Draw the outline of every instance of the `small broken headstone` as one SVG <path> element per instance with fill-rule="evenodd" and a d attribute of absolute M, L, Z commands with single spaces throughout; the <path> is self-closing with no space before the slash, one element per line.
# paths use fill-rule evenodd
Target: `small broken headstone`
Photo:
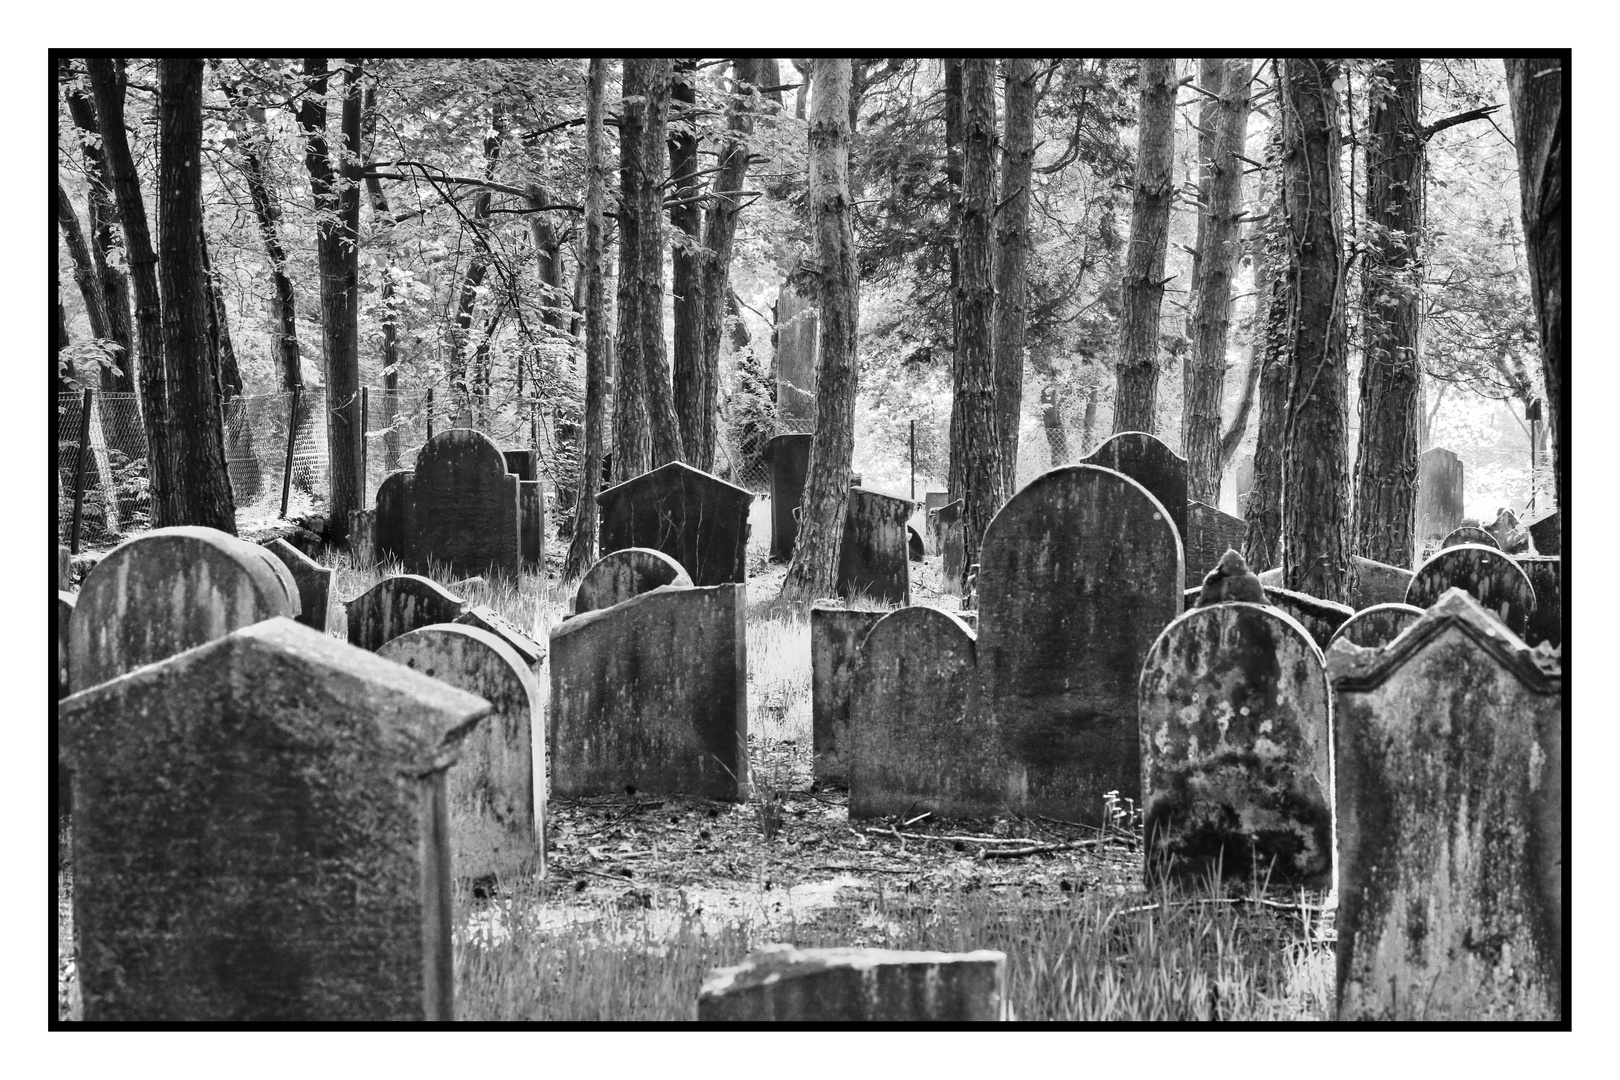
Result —
<path fill-rule="evenodd" d="M 763 456 L 770 473 L 771 489 L 771 521 L 772 531 L 769 557 L 774 560 L 785 561 L 790 558 L 798 529 L 798 518 L 795 511 L 800 507 L 807 477 L 812 434 L 784 433 L 773 437 L 767 445 Z"/>
<path fill-rule="evenodd" d="M 691 587 L 692 581 L 678 561 L 661 551 L 648 548 L 627 548 L 610 552 L 598 560 L 582 577 L 576 590 L 574 614 L 607 608 L 653 589 L 669 585 Z"/>
<path fill-rule="evenodd" d="M 1006 956 L 1003 952 L 984 950 L 966 953 L 925 952 L 851 948 L 802 950 L 790 945 L 767 945 L 755 951 L 739 966 L 714 970 L 698 992 L 697 1017 L 698 1021 L 909 1022 L 993 1022 L 1004 1018 Z"/>
<path fill-rule="evenodd" d="M 320 565 L 282 538 L 263 545 L 282 562 L 292 574 L 297 585 L 301 608 L 296 620 L 319 631 L 326 631 L 326 626 L 331 584 L 335 576 L 335 570 Z"/>
<path fill-rule="evenodd" d="M 426 577 L 410 574 L 386 576 L 360 596 L 346 602 L 347 620 L 347 637 L 350 644 L 374 652 L 387 641 L 421 627 L 441 623 L 454 623 L 466 608 L 466 601 Z"/>

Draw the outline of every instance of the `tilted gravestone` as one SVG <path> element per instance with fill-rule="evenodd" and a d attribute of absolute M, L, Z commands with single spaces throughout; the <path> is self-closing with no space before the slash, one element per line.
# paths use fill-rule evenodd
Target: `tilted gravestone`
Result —
<path fill-rule="evenodd" d="M 809 1022 L 992 1022 L 1004 1019 L 1006 956 L 1000 951 L 953 953 L 850 948 L 801 950 L 791 945 L 774 944 L 760 947 L 737 966 L 713 970 L 700 989 L 697 1006 L 698 1021 Z"/>
<path fill-rule="evenodd" d="M 375 511 L 374 558 L 376 562 L 393 561 L 408 564 L 407 554 L 409 538 L 414 532 L 413 502 L 414 470 L 404 470 L 391 473 L 382 480 L 377 489 Z"/>
<path fill-rule="evenodd" d="M 1420 608 L 1429 608 L 1450 588 L 1461 588 L 1521 639 L 1528 633 L 1529 621 L 1536 608 L 1536 595 L 1532 583 L 1514 559 L 1493 547 L 1470 544 L 1441 550 L 1418 570 L 1409 588 L 1406 602 Z"/>
<path fill-rule="evenodd" d="M 798 529 L 797 511 L 801 505 L 807 476 L 810 450 L 813 436 L 809 434 L 786 433 L 774 436 L 766 446 L 764 459 L 770 473 L 771 491 L 771 539 L 769 553 L 770 559 L 785 561 L 790 558 Z"/>
<path fill-rule="evenodd" d="M 283 539 L 276 539 L 263 546 L 281 561 L 293 576 L 299 593 L 301 608 L 297 616 L 298 621 L 318 631 L 326 631 L 331 584 L 335 576 L 335 570 L 320 565 Z"/>
<path fill-rule="evenodd" d="M 1437 447 L 1423 452 L 1419 458 L 1419 477 L 1417 497 L 1417 539 L 1420 545 L 1426 541 L 1439 539 L 1459 526 L 1464 514 L 1464 468 L 1462 460 L 1451 450 Z"/>
<path fill-rule="evenodd" d="M 81 690 L 272 617 L 296 615 L 300 609 L 296 589 L 280 562 L 263 548 L 214 529 L 195 525 L 151 530 L 119 545 L 91 571 L 78 593 L 70 634 L 71 689 Z"/>
<path fill-rule="evenodd" d="M 1320 649 L 1326 649 L 1335 632 L 1355 613 L 1351 606 L 1326 600 L 1266 582 L 1267 575 L 1259 575 L 1264 585 L 1268 604 L 1286 613 L 1304 627 Z"/>
<path fill-rule="evenodd" d="M 941 552 L 939 527 L 935 511 L 946 505 L 948 493 L 943 491 L 926 491 L 923 510 L 923 533 L 927 555 L 937 555 Z"/>
<path fill-rule="evenodd" d="M 1528 528 L 1536 553 L 1545 556 L 1561 555 L 1561 512 L 1554 511 L 1537 519 L 1529 524 Z"/>
<path fill-rule="evenodd" d="M 551 687 L 548 726 L 553 794 L 562 798 L 624 792 L 627 786 L 643 793 L 683 794 L 742 799 L 748 796 L 745 585 L 729 584 L 706 587 L 661 587 L 609 608 L 580 614 L 552 628 L 550 644 Z"/>
<path fill-rule="evenodd" d="M 1514 560 L 1532 585 L 1536 600 L 1535 607 L 1526 620 L 1526 631 L 1521 635 L 1527 644 L 1535 646 L 1545 642 L 1557 648 L 1563 644 L 1562 612 L 1561 556 L 1518 555 Z"/>
<path fill-rule="evenodd" d="M 1495 536 L 1480 526 L 1464 525 L 1450 531 L 1440 542 L 1439 548 L 1444 549 L 1469 544 L 1501 549 Z"/>
<path fill-rule="evenodd" d="M 909 555 L 906 521 L 915 505 L 906 500 L 852 486 L 849 490 L 842 542 L 840 546 L 837 588 L 840 595 L 848 598 L 863 595 L 880 602 L 904 606 L 910 603 Z"/>
<path fill-rule="evenodd" d="M 516 653 L 529 670 L 536 671 L 545 656 L 545 648 L 487 605 L 476 605 L 468 608 L 454 620 L 454 624 L 470 626 L 493 634 Z"/>
<path fill-rule="evenodd" d="M 543 571 L 545 564 L 545 544 L 546 524 L 545 501 L 541 483 L 537 481 L 523 480 L 519 482 L 521 550 L 522 560 L 526 569 Z"/>
<path fill-rule="evenodd" d="M 861 643 L 869 632 L 887 613 L 883 611 L 853 610 L 845 608 L 842 600 L 819 600 L 812 606 L 810 617 L 813 760 L 813 776 L 821 782 L 848 786 L 851 710 L 855 684 L 855 664 Z"/>
<path fill-rule="evenodd" d="M 1352 555 L 1353 575 L 1348 605 L 1358 611 L 1374 605 L 1403 602 L 1413 574 L 1411 570 Z"/>
<path fill-rule="evenodd" d="M 426 577 L 406 574 L 386 577 L 359 596 L 346 602 L 347 638 L 351 645 L 374 652 L 389 640 L 424 626 L 455 622 L 466 609 L 466 601 Z"/>
<path fill-rule="evenodd" d="M 1187 517 L 1186 531 L 1183 535 L 1185 550 L 1185 585 L 1189 588 L 1200 584 L 1206 574 L 1216 567 L 1222 555 L 1229 549 L 1242 550 L 1246 529 L 1245 521 L 1199 502 L 1188 502 L 1186 510 Z"/>
<path fill-rule="evenodd" d="M 1244 882 L 1258 878 L 1299 887 L 1327 888 L 1332 882 L 1333 804 L 1329 694 L 1321 653 L 1304 628 L 1287 615 L 1261 604 L 1229 602 L 1197 608 L 1178 619 L 1162 632 L 1142 667 L 1139 695 L 1146 880 L 1203 881 L 1213 872 Z"/>
<path fill-rule="evenodd" d="M 934 526 L 942 556 L 942 577 L 944 592 L 954 595 L 960 592 L 965 556 L 965 527 L 962 520 L 963 500 L 958 499 L 930 513 L 930 521 Z"/>
<path fill-rule="evenodd" d="M 692 581 L 678 561 L 663 552 L 647 548 L 628 548 L 608 553 L 596 562 L 582 577 L 576 591 L 574 614 L 603 609 L 663 586 L 692 587 Z"/>
<path fill-rule="evenodd" d="M 412 573 L 427 573 L 431 563 L 446 567 L 451 574 L 468 575 L 499 571 L 516 578 L 522 567 L 520 480 L 507 471 L 504 454 L 488 436 L 468 428 L 455 428 L 435 434 L 419 452 L 407 497 L 411 505 L 406 536 L 405 568 Z"/>
<path fill-rule="evenodd" d="M 1461 590 L 1446 591 L 1414 626 L 1383 650 L 1362 650 L 1340 641 L 1327 654 L 1328 671 L 1335 695 L 1335 761 L 1338 825 L 1337 1020 L 1552 1021 L 1561 1017 L 1563 803 L 1560 674 L 1539 665 L 1533 652 Z"/>
<path fill-rule="evenodd" d="M 424 627 L 392 639 L 379 648 L 376 655 L 489 701 L 492 712 L 460 744 L 459 762 L 448 778 L 447 793 L 453 871 L 458 877 L 473 879 L 496 875 L 504 879 L 531 872 L 544 873 L 545 745 L 532 737 L 537 726 L 543 731 L 538 685 L 531 669 L 517 652 L 492 633 L 468 625 L 453 624 Z"/>
<path fill-rule="evenodd" d="M 750 492 L 680 462 L 673 462 L 607 489 L 596 496 L 601 509 L 600 550 L 607 552 L 636 547 L 653 548 L 674 557 L 698 587 L 746 581 L 746 548 L 748 536 L 748 508 L 753 498 Z"/>
<path fill-rule="evenodd" d="M 1184 545 L 1188 530 L 1187 462 L 1156 437 L 1143 432 L 1122 432 L 1111 436 L 1081 463 L 1115 470 L 1138 482 L 1166 508 Z M 1200 568 L 1200 575 L 1212 568 L 1212 564 Z"/>
<path fill-rule="evenodd" d="M 68 697 L 59 704 L 62 748 L 73 771 L 73 906 L 78 945 L 77 969 L 85 1021 L 344 1021 L 454 1020 L 451 882 L 445 818 L 445 777 L 459 742 L 490 707 L 483 699 L 393 665 L 285 618 L 274 618 Z"/>
<path fill-rule="evenodd" d="M 1423 615 L 1423 609 L 1403 603 L 1386 603 L 1364 608 L 1342 624 L 1330 640 L 1329 644 L 1342 639 L 1362 648 L 1382 648 L 1415 623 Z"/>

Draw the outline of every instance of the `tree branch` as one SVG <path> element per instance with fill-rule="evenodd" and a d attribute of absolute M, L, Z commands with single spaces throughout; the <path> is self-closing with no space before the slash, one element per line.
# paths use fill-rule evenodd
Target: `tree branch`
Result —
<path fill-rule="evenodd" d="M 1425 142 L 1439 132 L 1453 126 L 1479 119 L 1485 118 L 1502 107 L 1498 104 L 1474 109 L 1443 118 L 1427 125 L 1419 132 L 1420 139 Z"/>

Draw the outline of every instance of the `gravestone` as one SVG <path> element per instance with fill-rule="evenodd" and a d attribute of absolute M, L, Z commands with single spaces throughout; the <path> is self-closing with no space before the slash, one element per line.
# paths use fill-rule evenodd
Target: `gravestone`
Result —
<path fill-rule="evenodd" d="M 692 587 L 692 582 L 681 565 L 667 554 L 650 548 L 629 548 L 611 552 L 599 559 L 582 577 L 577 588 L 574 607 L 575 615 L 611 607 L 631 598 L 664 586 Z"/>
<path fill-rule="evenodd" d="M 913 504 L 906 500 L 853 486 L 849 491 L 842 542 L 840 546 L 837 592 L 846 598 L 863 595 L 880 602 L 902 606 L 910 604 L 909 554 L 906 521 L 913 509 Z"/>
<path fill-rule="evenodd" d="M 89 574 L 78 592 L 70 633 L 70 687 L 77 691 L 224 636 L 233 631 L 276 616 L 295 616 L 300 609 L 296 594 L 290 597 L 280 562 L 259 546 L 200 525 L 153 529 L 117 546 Z"/>
<path fill-rule="evenodd" d="M 807 476 L 809 457 L 813 436 L 809 434 L 786 433 L 774 436 L 766 446 L 764 459 L 769 469 L 771 486 L 771 525 L 772 529 L 769 557 L 774 560 L 786 561 L 790 558 L 798 529 L 797 511 L 801 505 Z"/>
<path fill-rule="evenodd" d="M 61 698 L 67 694 L 71 685 L 70 672 L 70 627 L 76 600 L 75 594 L 58 589 L 56 603 L 56 683 L 55 698 Z"/>
<path fill-rule="evenodd" d="M 1108 439 L 1080 463 L 1116 470 L 1138 482 L 1166 508 L 1184 545 L 1188 530 L 1187 462 L 1156 437 L 1143 432 L 1121 432 Z M 1212 563 L 1199 569 L 1200 576 L 1212 567 Z"/>
<path fill-rule="evenodd" d="M 791 945 L 776 944 L 760 947 L 737 966 L 713 970 L 698 992 L 697 1020 L 712 1021 L 839 1023 L 857 1021 L 890 1022 L 992 1022 L 1004 1019 L 1006 956 L 1000 951 L 953 953 L 851 948 L 801 950 Z"/>
<path fill-rule="evenodd" d="M 681 794 L 745 800 L 748 794 L 745 585 L 727 584 L 707 587 L 661 587 L 602 610 L 577 615 L 552 629 L 550 645 L 551 687 L 548 726 L 553 795 L 563 797 L 624 793 L 627 787 L 646 794 Z"/>
<path fill-rule="evenodd" d="M 414 470 L 392 472 L 384 478 L 377 488 L 375 515 L 375 543 L 374 554 L 376 562 L 393 561 L 407 564 L 409 538 L 415 531 L 413 506 Z"/>
<path fill-rule="evenodd" d="M 1362 648 L 1382 648 L 1416 622 L 1423 613 L 1423 609 L 1403 603 L 1386 603 L 1363 608 L 1340 626 L 1330 641 L 1344 640 Z"/>
<path fill-rule="evenodd" d="M 1515 560 L 1494 547 L 1470 544 L 1443 549 L 1418 570 L 1408 590 L 1406 602 L 1420 608 L 1429 608 L 1450 588 L 1461 588 L 1518 637 L 1523 638 L 1529 633 L 1529 621 L 1537 606 L 1534 586 Z"/>
<path fill-rule="evenodd" d="M 1459 456 L 1449 449 L 1437 447 L 1423 452 L 1419 458 L 1419 477 L 1417 499 L 1417 539 L 1420 543 L 1444 537 L 1461 523 L 1464 512 L 1464 466 Z"/>
<path fill-rule="evenodd" d="M 992 726 L 984 722 L 977 702 L 974 634 L 950 613 L 916 606 L 888 613 L 867 633 L 856 654 L 848 733 L 849 817 L 853 819 L 928 812 L 943 818 L 991 817 L 1005 812 L 1005 770 Z"/>
<path fill-rule="evenodd" d="M 607 552 L 636 547 L 653 548 L 674 557 L 697 587 L 746 581 L 746 550 L 748 535 L 748 508 L 753 498 L 750 492 L 678 461 L 611 487 L 596 496 L 601 509 L 600 550 Z"/>
<path fill-rule="evenodd" d="M 73 774 L 73 918 L 78 940 L 77 973 L 86 1021 L 350 1022 L 453 1019 L 452 908 L 444 790 L 458 743 L 489 710 L 488 702 L 365 653 L 285 618 L 272 618 L 64 699 L 58 706 L 62 748 Z"/>
<path fill-rule="evenodd" d="M 1215 568 L 1222 555 L 1229 549 L 1242 550 L 1247 525 L 1243 519 L 1226 514 L 1215 508 L 1196 501 L 1186 504 L 1187 530 L 1184 534 L 1186 587 L 1200 585 L 1206 574 Z"/>
<path fill-rule="evenodd" d="M 1326 649 L 1335 632 L 1355 613 L 1350 606 L 1326 600 L 1271 584 L 1265 584 L 1266 603 L 1286 613 L 1303 627 L 1320 649 Z M 1260 580 L 1265 583 L 1267 575 L 1260 575 Z"/>
<path fill-rule="evenodd" d="M 1337 1020 L 1555 1021 L 1561 1014 L 1563 804 L 1561 718 L 1562 678 L 1460 589 L 1440 596 L 1415 625 L 1383 650 L 1362 650 L 1340 641 L 1326 659 L 1335 697 L 1335 763 L 1338 819 Z"/>
<path fill-rule="evenodd" d="M 452 870 L 460 878 L 477 879 L 495 875 L 505 880 L 534 871 L 544 875 L 545 748 L 543 739 L 536 746 L 532 732 L 543 729 L 538 683 L 522 656 L 494 634 L 465 624 L 427 626 L 391 639 L 376 654 L 490 702 L 491 714 L 460 742 L 459 762 L 449 775 L 447 789 Z"/>
<path fill-rule="evenodd" d="M 359 596 L 346 602 L 347 638 L 351 645 L 374 652 L 389 640 L 424 626 L 455 622 L 467 606 L 464 598 L 451 593 L 428 578 L 417 575 L 405 574 L 386 577 Z"/>
<path fill-rule="evenodd" d="M 853 610 L 845 608 L 842 600 L 818 600 L 811 606 L 810 619 L 812 686 L 813 777 L 823 784 L 848 785 L 851 710 L 855 686 L 855 669 L 861 643 L 869 632 L 887 613 L 883 611 Z"/>
<path fill-rule="evenodd" d="M 71 589 L 72 579 L 71 557 L 67 547 L 57 545 L 57 554 L 56 577 L 58 591 L 66 591 Z"/>
<path fill-rule="evenodd" d="M 1535 606 L 1527 618 L 1525 632 L 1522 636 L 1526 643 L 1532 647 L 1545 642 L 1557 648 L 1563 644 L 1561 584 L 1561 557 L 1521 555 L 1514 559 L 1532 585 L 1536 600 Z"/>
<path fill-rule="evenodd" d="M 1513 510 L 1507 507 L 1501 507 L 1493 521 L 1483 527 L 1492 537 L 1498 547 L 1506 553 L 1514 555 L 1528 553 L 1531 545 L 1530 534 Z"/>
<path fill-rule="evenodd" d="M 522 561 L 520 479 L 508 472 L 504 454 L 488 436 L 468 428 L 454 428 L 435 434 L 420 450 L 407 494 L 409 504 L 405 567 L 411 573 L 427 573 L 432 565 L 444 567 L 448 573 L 461 576 L 499 571 L 515 578 L 520 573 Z"/>
<path fill-rule="evenodd" d="M 1413 574 L 1410 570 L 1357 556 L 1352 556 L 1354 578 L 1351 587 L 1349 606 L 1358 611 L 1376 605 L 1403 602 Z"/>
<path fill-rule="evenodd" d="M 776 332 L 775 367 L 777 416 L 785 420 L 813 420 L 815 415 L 816 365 L 818 338 L 818 302 L 815 296 L 801 291 L 798 285 L 799 263 L 797 259 L 788 271 L 778 295 L 775 326 Z"/>
<path fill-rule="evenodd" d="M 925 558 L 926 550 L 921 534 L 912 526 L 908 523 L 907 527 L 909 560 L 913 562 L 921 562 Z"/>
<path fill-rule="evenodd" d="M 520 525 L 520 544 L 524 568 L 543 572 L 545 565 L 545 544 L 546 522 L 544 493 L 540 481 L 519 481 Z"/>
<path fill-rule="evenodd" d="M 514 651 L 529 671 L 536 671 L 545 656 L 545 648 L 487 605 L 470 606 L 453 620 L 454 624 L 469 626 L 493 634 Z"/>
<path fill-rule="evenodd" d="M 539 481 L 538 468 L 538 450 L 531 448 L 503 451 L 503 457 L 508 471 L 517 476 L 520 482 L 535 482 Z"/>
<path fill-rule="evenodd" d="M 326 630 L 331 584 L 335 577 L 335 570 L 323 567 L 283 539 L 276 539 L 263 546 L 282 562 L 294 578 L 300 599 L 300 609 L 296 620 L 322 633 Z"/>
<path fill-rule="evenodd" d="M 376 567 L 382 560 L 377 553 L 376 544 L 377 512 L 375 507 L 351 511 L 348 518 L 349 529 L 348 544 L 353 564 L 356 569 L 367 570 Z"/>
<path fill-rule="evenodd" d="M 1164 878 L 1200 883 L 1218 869 L 1222 877 L 1247 882 L 1258 879 L 1296 887 L 1327 888 L 1332 884 L 1333 800 L 1329 693 L 1320 651 L 1302 626 L 1274 608 L 1252 603 L 1228 602 L 1194 609 L 1172 623 L 1159 637 L 1142 668 L 1139 695 L 1143 804 L 1146 840 L 1144 878 L 1150 885 Z"/>
<path fill-rule="evenodd" d="M 1180 539 L 1165 507 L 1135 480 L 1108 469 L 1079 464 L 1051 470 L 1024 487 L 1005 504 L 987 527 L 980 554 L 977 660 L 983 711 L 998 732 L 1007 769 L 1007 800 L 1025 811 L 1090 824 L 1102 824 L 1104 794 L 1117 790 L 1122 797 L 1140 798 L 1140 758 L 1137 719 L 1137 681 L 1152 643 L 1182 609 L 1183 566 Z"/>
<path fill-rule="evenodd" d="M 1544 556 L 1553 555 L 1561 555 L 1561 513 L 1556 510 L 1530 523 L 1528 527 L 1536 553 Z"/>
<path fill-rule="evenodd" d="M 957 595 L 961 590 L 965 557 L 965 527 L 961 517 L 963 510 L 963 500 L 958 499 L 931 513 L 930 521 L 935 523 L 942 560 L 943 591 L 951 595 Z"/>
<path fill-rule="evenodd" d="M 1467 544 L 1479 545 L 1501 549 L 1495 536 L 1482 527 L 1471 525 L 1464 525 L 1450 531 L 1440 542 L 1439 549 L 1444 549 Z"/>
<path fill-rule="evenodd" d="M 940 539 L 935 511 L 946 505 L 948 493 L 943 491 L 926 491 L 923 510 L 923 533 L 927 555 L 940 555 Z"/>

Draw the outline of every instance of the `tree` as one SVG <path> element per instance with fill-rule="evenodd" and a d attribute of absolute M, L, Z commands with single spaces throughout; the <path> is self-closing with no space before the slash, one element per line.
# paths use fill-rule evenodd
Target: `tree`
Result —
<path fill-rule="evenodd" d="M 1015 490 L 1024 367 L 1025 334 L 1028 302 L 1028 261 L 1032 243 L 1030 231 L 1031 184 L 1034 156 L 1035 94 L 1033 61 L 1023 56 L 1004 60 L 1004 97 L 1005 127 L 995 252 L 995 329 L 994 338 L 997 428 L 1002 457 L 1002 490 L 1005 497 Z"/>
<path fill-rule="evenodd" d="M 833 593 L 846 514 L 853 449 L 853 427 L 858 375 L 856 352 L 859 289 L 848 178 L 849 142 L 848 103 L 852 80 L 851 63 L 848 59 L 817 58 L 814 62 L 814 91 L 809 130 L 810 149 L 814 161 L 810 199 L 816 249 L 820 347 L 817 360 L 816 422 L 803 501 L 802 521 L 781 594 L 784 599 L 805 603 Z"/>
<path fill-rule="evenodd" d="M 1170 57 L 1141 58 L 1138 154 L 1133 196 L 1131 233 L 1122 286 L 1113 430 L 1154 433 L 1157 404 L 1159 320 L 1165 282 L 1164 269 L 1170 209 L 1175 197 L 1173 117 L 1176 91 L 1175 62 Z"/>
<path fill-rule="evenodd" d="M 696 109 L 697 61 L 685 59 L 675 62 L 670 90 L 671 108 L 668 143 L 671 198 L 668 209 L 669 225 L 676 231 L 671 246 L 674 327 L 673 350 L 673 388 L 676 413 L 680 421 L 685 461 L 707 471 L 712 469 L 714 373 L 705 368 L 702 343 L 705 297 L 702 288 L 699 242 L 702 230 L 701 186 Z"/>
<path fill-rule="evenodd" d="M 55 212 L 58 224 L 68 248 L 73 267 L 73 275 L 85 305 L 93 336 L 99 339 L 110 338 L 109 321 L 102 286 L 75 208 L 65 189 L 59 181 L 56 185 Z"/>
<path fill-rule="evenodd" d="M 1284 270 L 1290 259 L 1283 199 L 1281 126 L 1274 121 L 1267 144 L 1264 196 L 1265 221 L 1255 234 L 1253 251 L 1256 300 L 1252 338 L 1251 372 L 1257 372 L 1259 404 L 1255 447 L 1253 484 L 1243 511 L 1246 522 L 1244 560 L 1258 571 L 1281 565 L 1283 432 L 1287 403 L 1288 290 Z"/>
<path fill-rule="evenodd" d="M 1289 309 L 1286 348 L 1288 391 L 1283 433 L 1282 562 L 1284 587 L 1338 603 L 1346 599 L 1349 584 L 1347 438 L 1347 363 L 1345 308 L 1345 260 L 1340 218 L 1340 145 L 1338 95 L 1343 89 L 1341 67 L 1335 59 L 1288 58 L 1278 64 L 1284 205 L 1290 258 L 1284 277 Z"/>

